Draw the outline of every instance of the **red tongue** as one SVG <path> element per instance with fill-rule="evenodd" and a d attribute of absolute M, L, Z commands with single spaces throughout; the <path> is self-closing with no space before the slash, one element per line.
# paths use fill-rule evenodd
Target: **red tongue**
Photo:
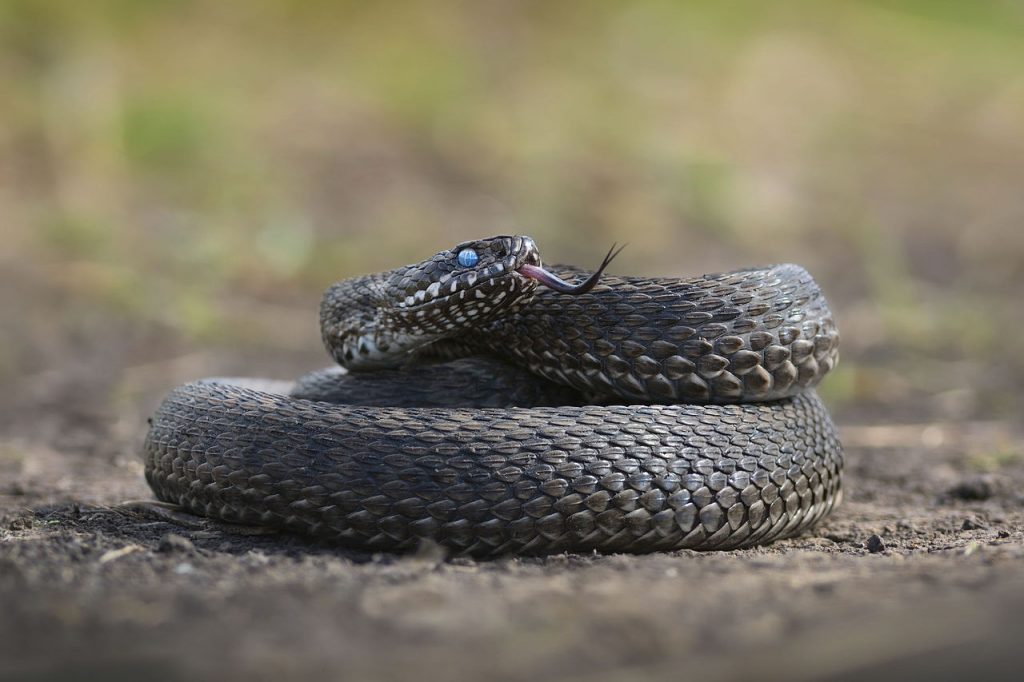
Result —
<path fill-rule="evenodd" d="M 558 292 L 573 295 L 579 295 L 589 292 L 597 284 L 603 271 L 625 246 L 619 247 L 617 251 L 614 243 L 599 268 L 582 283 L 575 285 L 566 282 L 555 275 L 538 266 L 523 264 L 516 270 L 521 274 L 537 281 Z"/>
<path fill-rule="evenodd" d="M 537 266 L 525 264 L 517 268 L 519 273 L 529 278 L 536 280 L 547 287 L 564 294 L 580 295 L 589 291 L 596 285 L 600 273 L 595 273 L 580 285 L 574 285 L 566 282 L 555 275 Z"/>

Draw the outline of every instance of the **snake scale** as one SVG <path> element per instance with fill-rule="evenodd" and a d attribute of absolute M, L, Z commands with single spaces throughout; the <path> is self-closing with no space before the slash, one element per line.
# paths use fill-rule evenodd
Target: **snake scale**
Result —
<path fill-rule="evenodd" d="M 537 247 L 529 237 L 501 236 L 459 244 L 421 263 L 339 282 L 327 290 L 320 309 L 324 343 L 341 368 L 314 372 L 284 391 L 255 380 L 203 380 L 171 391 L 154 416 L 144 446 L 146 479 L 159 499 L 220 520 L 278 527 L 373 551 L 400 551 L 430 540 L 457 554 L 481 556 L 589 551 L 620 552 L 747 547 L 794 535 L 823 518 L 841 499 L 842 452 L 834 426 L 813 387 L 838 359 L 838 334 L 822 292 L 805 270 L 792 264 L 680 279 L 609 276 L 602 273 L 613 254 L 591 275 L 569 266 L 543 267 Z"/>

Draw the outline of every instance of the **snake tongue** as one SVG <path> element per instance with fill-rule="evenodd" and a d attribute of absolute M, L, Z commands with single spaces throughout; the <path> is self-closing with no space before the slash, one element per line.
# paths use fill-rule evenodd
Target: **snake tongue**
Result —
<path fill-rule="evenodd" d="M 599 268 L 580 284 L 571 284 L 551 273 L 541 267 L 529 264 L 523 264 L 516 270 L 523 276 L 533 279 L 550 288 L 561 293 L 573 295 L 578 295 L 586 293 L 593 289 L 598 282 L 604 270 L 608 265 L 621 251 L 625 244 L 617 249 L 614 243 Z"/>
<path fill-rule="evenodd" d="M 581 284 L 575 285 L 569 283 L 540 267 L 528 264 L 524 264 L 516 270 L 525 277 L 533 279 L 554 290 L 566 294 L 578 295 L 590 291 L 597 283 L 600 273 L 595 273 Z"/>

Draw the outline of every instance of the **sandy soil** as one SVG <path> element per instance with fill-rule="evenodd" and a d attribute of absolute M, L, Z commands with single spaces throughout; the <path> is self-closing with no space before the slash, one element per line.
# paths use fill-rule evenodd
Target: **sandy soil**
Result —
<path fill-rule="evenodd" d="M 21 680 L 118 679 L 178 680 L 216 674 L 217 679 L 333 679 L 614 680 L 650 677 L 706 679 L 829 679 L 1012 676 L 1024 628 L 1024 466 L 1018 455 L 1018 426 L 998 421 L 939 422 L 918 410 L 913 420 L 866 405 L 847 406 L 836 415 L 847 447 L 845 503 L 827 522 L 803 537 L 752 550 L 702 554 L 687 552 L 642 556 L 575 555 L 477 562 L 425 552 L 416 556 L 365 555 L 297 538 L 203 521 L 184 526 L 122 503 L 150 497 L 137 454 L 148 414 L 168 387 L 187 377 L 242 372 L 269 362 L 262 354 L 234 349 L 172 355 L 161 338 L 112 328 L 73 352 L 86 360 L 25 377 L 3 393 L 0 410 L 0 678 Z M 297 374 L 319 362 L 310 354 L 277 352 L 270 364 L 279 378 Z"/>

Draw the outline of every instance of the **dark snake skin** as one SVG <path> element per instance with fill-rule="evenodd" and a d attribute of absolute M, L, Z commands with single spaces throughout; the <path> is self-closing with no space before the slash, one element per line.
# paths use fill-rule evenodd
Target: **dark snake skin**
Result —
<path fill-rule="evenodd" d="M 254 389 L 244 381 L 210 380 L 177 387 L 154 415 L 144 448 L 147 479 L 159 499 L 226 521 L 276 526 L 370 550 L 403 550 L 431 540 L 457 553 L 478 556 L 590 551 L 646 552 L 681 548 L 730 550 L 797 534 L 822 518 L 840 501 L 841 448 L 828 413 L 811 388 L 837 361 L 838 335 L 822 293 L 804 269 L 792 265 L 683 279 L 603 277 L 589 293 L 557 293 L 530 278 L 541 262 L 529 238 L 502 237 L 468 243 L 482 255 L 471 279 L 453 262 L 463 244 L 414 266 L 338 283 L 326 293 L 321 314 L 325 340 L 333 356 L 350 368 L 317 372 L 298 381 L 289 395 Z M 471 314 L 454 306 L 456 298 L 490 304 Z M 580 272 L 563 266 L 550 271 L 562 279 L 574 279 Z M 414 295 L 443 279 L 440 296 Z M 517 294 L 491 305 L 499 289 Z M 394 300 L 411 301 L 406 312 L 393 310 Z M 489 279 L 502 261 L 507 274 Z M 414 338 L 396 331 L 415 328 Z"/>

